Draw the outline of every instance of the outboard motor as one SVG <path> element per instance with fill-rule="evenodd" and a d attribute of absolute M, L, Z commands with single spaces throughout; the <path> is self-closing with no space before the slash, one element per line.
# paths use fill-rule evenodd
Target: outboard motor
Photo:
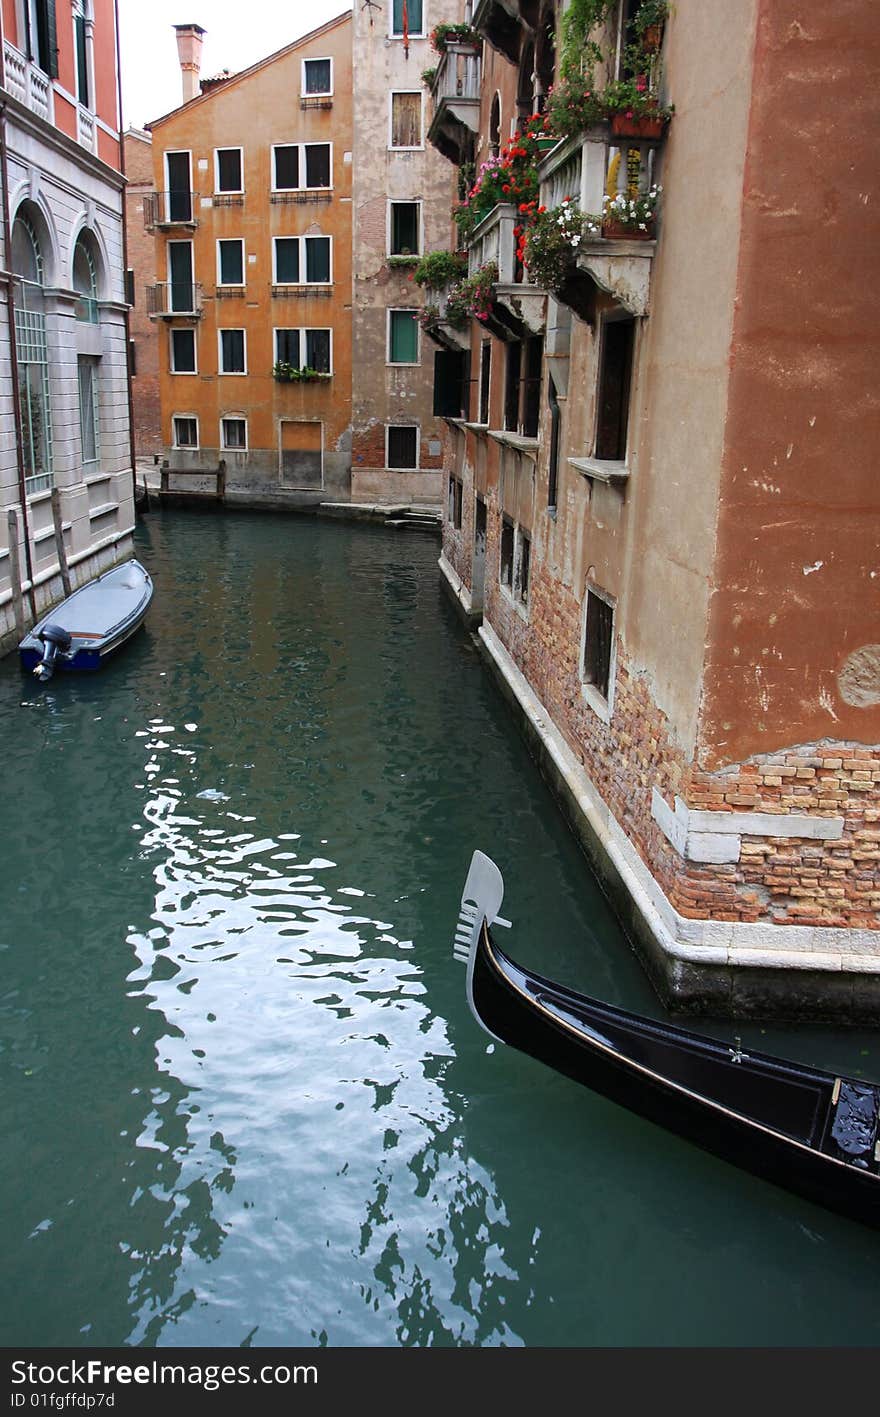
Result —
<path fill-rule="evenodd" d="M 56 657 L 59 653 L 63 655 L 69 651 L 72 642 L 72 638 L 69 632 L 61 626 L 49 624 L 40 632 L 39 637 L 45 645 L 40 663 L 35 666 L 33 672 L 37 679 L 43 682 L 48 681 L 52 676 L 54 670 Z"/>

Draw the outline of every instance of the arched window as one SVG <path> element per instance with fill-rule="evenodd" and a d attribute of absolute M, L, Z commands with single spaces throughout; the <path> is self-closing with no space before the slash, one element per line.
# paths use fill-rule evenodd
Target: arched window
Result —
<path fill-rule="evenodd" d="M 19 210 L 12 227 L 12 269 L 16 277 L 15 300 L 15 325 L 18 396 L 22 430 L 22 447 L 26 492 L 30 495 L 50 488 L 52 484 L 52 445 L 45 318 L 43 296 L 44 267 L 41 247 L 34 222 L 26 211 Z"/>
<path fill-rule="evenodd" d="M 81 232 L 76 242 L 73 259 L 73 287 L 79 297 L 76 303 L 76 319 L 97 324 L 99 318 L 97 300 L 98 295 L 97 262 L 95 256 L 93 240 L 87 232 Z"/>
<path fill-rule="evenodd" d="M 498 157 L 500 150 L 500 139 L 501 123 L 500 100 L 499 95 L 496 91 L 491 105 L 489 131 L 489 140 L 490 152 L 493 157 Z"/>

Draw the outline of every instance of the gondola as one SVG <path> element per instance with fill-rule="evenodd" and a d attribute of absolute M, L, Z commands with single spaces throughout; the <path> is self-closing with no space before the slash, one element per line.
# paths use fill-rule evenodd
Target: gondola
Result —
<path fill-rule="evenodd" d="M 99 669 L 108 655 L 114 652 L 138 630 L 143 622 L 153 596 L 153 582 L 146 570 L 135 558 L 111 569 L 82 586 L 35 625 L 19 644 L 19 655 L 22 668 L 31 671 L 41 683 L 50 680 L 55 670 L 90 671 Z"/>
<path fill-rule="evenodd" d="M 503 878 L 494 861 L 475 850 L 463 890 L 453 955 L 467 965 L 467 998 L 477 1022 L 492 1038 L 521 1050 L 563 1074 L 744 1169 L 837 1212 L 874 1226 L 880 1225 L 880 1145 L 878 1141 L 879 1085 L 847 1078 L 723 1042 L 605 1004 L 553 982 L 514 962 L 496 944 L 496 927 L 510 925 L 498 915 L 504 892 Z"/>

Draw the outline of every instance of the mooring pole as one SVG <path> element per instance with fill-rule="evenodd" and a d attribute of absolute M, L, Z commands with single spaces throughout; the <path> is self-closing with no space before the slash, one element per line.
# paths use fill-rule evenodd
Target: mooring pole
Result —
<path fill-rule="evenodd" d="M 56 554 L 60 569 L 65 598 L 69 597 L 72 589 L 64 539 L 61 509 L 61 497 L 58 487 L 52 489 L 51 500 Z"/>
<path fill-rule="evenodd" d="M 10 573 L 14 615 L 17 636 L 20 641 L 25 635 L 25 622 L 22 589 L 18 510 L 12 507 L 8 512 L 8 540 L 10 560 Z"/>

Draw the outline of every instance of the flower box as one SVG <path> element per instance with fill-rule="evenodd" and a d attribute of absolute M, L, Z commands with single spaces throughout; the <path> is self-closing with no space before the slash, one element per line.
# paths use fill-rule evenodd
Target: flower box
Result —
<path fill-rule="evenodd" d="M 640 116 L 634 115 L 630 117 L 623 113 L 616 113 L 611 116 L 611 129 L 612 135 L 634 138 L 662 138 L 666 120 L 662 117 Z"/>
<path fill-rule="evenodd" d="M 605 219 L 602 223 L 602 235 L 605 239 L 644 241 L 653 240 L 653 223 L 649 223 L 646 230 L 640 230 L 639 227 L 623 223 L 610 219 Z"/>

